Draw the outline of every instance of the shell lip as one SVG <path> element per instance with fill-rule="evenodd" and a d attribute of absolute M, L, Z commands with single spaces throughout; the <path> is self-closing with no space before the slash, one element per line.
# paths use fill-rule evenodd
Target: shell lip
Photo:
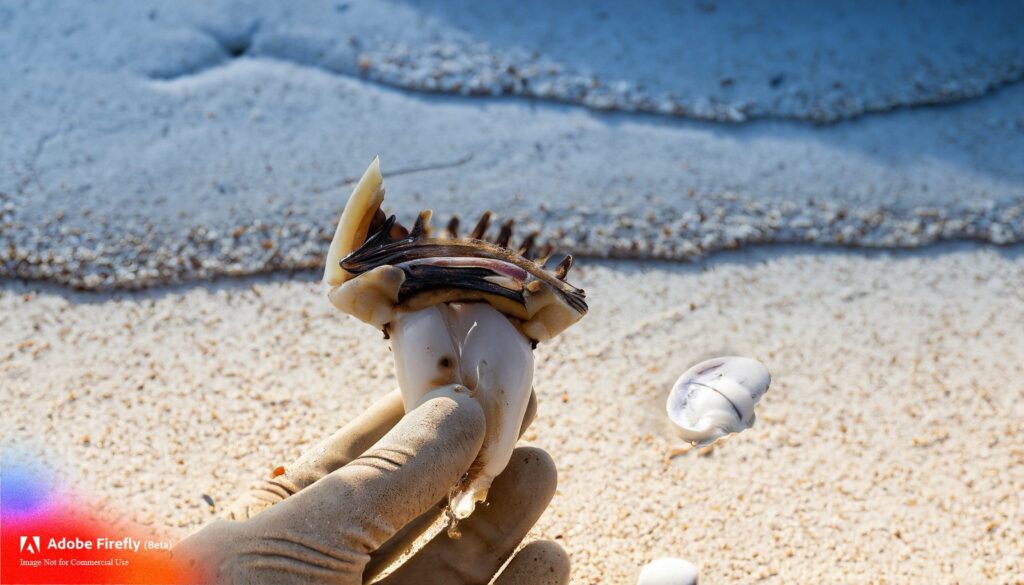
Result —
<path fill-rule="evenodd" d="M 392 215 L 377 226 L 372 235 L 340 261 L 341 268 L 355 276 L 384 265 L 400 267 L 407 276 L 399 292 L 399 303 L 403 303 L 421 293 L 443 289 L 459 289 L 497 295 L 525 306 L 524 291 L 507 288 L 488 279 L 506 277 L 523 284 L 536 280 L 549 286 L 564 298 L 569 306 L 582 315 L 588 311 L 584 291 L 551 274 L 537 263 L 509 249 L 484 240 L 469 238 L 440 239 L 405 233 L 403 229 L 396 229 L 396 216 Z M 442 259 L 454 260 L 459 258 L 481 260 L 486 262 L 467 262 L 465 266 L 459 266 L 457 262 L 443 262 Z"/>

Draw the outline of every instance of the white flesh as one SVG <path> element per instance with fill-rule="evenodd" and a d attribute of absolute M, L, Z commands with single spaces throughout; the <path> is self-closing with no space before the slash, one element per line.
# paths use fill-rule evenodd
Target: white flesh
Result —
<path fill-rule="evenodd" d="M 398 379 L 407 410 L 431 389 L 450 384 L 462 384 L 479 401 L 485 413 L 487 430 L 483 447 L 466 481 L 452 498 L 451 507 L 456 517 L 465 518 L 471 514 L 477 502 L 484 501 L 493 479 L 504 470 L 512 454 L 531 394 L 534 364 L 531 344 L 504 315 L 485 303 L 444 303 L 416 311 L 396 313 L 389 329 Z"/>

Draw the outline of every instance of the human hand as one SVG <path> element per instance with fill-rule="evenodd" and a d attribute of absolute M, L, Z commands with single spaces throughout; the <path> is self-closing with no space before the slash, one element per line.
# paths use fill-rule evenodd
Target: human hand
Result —
<path fill-rule="evenodd" d="M 177 545 L 174 554 L 199 564 L 215 583 L 332 583 L 356 585 L 371 579 L 394 560 L 442 513 L 448 491 L 460 480 L 476 457 L 484 437 L 484 414 L 463 387 L 452 385 L 428 393 L 414 410 L 404 416 L 401 397 L 396 391 L 384 397 L 350 423 L 315 446 L 278 476 L 258 483 L 226 511 L 225 518 L 213 522 Z M 457 525 L 462 537 L 454 540 L 442 531 L 379 583 L 386 585 L 445 583 L 460 584 L 563 584 L 568 582 L 569 562 L 565 552 L 554 542 L 536 541 L 520 549 L 497 578 L 493 578 L 547 506 L 555 491 L 556 471 L 549 455 L 538 448 L 517 447 L 509 465 L 493 484 L 488 504 Z M 535 411 L 534 399 L 522 426 L 528 425 Z"/>

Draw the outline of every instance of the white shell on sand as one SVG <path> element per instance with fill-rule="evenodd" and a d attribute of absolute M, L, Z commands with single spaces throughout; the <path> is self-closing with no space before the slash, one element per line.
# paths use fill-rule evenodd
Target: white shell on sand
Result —
<path fill-rule="evenodd" d="M 696 566 L 683 559 L 667 557 L 654 560 L 644 566 L 637 581 L 637 585 L 698 585 L 698 570 Z"/>
<path fill-rule="evenodd" d="M 666 406 L 669 418 L 680 428 L 682 437 L 700 446 L 709 445 L 722 436 L 743 431 L 752 426 L 755 421 L 754 407 L 768 389 L 771 379 L 767 368 L 757 360 L 743 357 L 720 357 L 704 361 L 692 367 L 681 375 L 671 390 Z"/>

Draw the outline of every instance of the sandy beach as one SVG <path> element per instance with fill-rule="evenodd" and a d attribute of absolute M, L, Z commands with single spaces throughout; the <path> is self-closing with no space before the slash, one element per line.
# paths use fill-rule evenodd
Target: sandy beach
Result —
<path fill-rule="evenodd" d="M 660 555 L 682 556 L 700 565 L 706 583 L 1014 583 L 1024 571 L 1024 425 L 1024 329 L 1024 258 L 1021 249 L 950 245 L 918 252 L 868 253 L 781 248 L 736 252 L 691 266 L 656 263 L 581 261 L 578 278 L 592 300 L 592 313 L 577 327 L 537 350 L 539 413 L 524 442 L 548 449 L 559 466 L 559 490 L 534 534 L 562 542 L 574 559 L 574 583 L 630 583 L 642 564 Z M 254 479 L 285 463 L 396 385 L 387 346 L 378 332 L 333 310 L 311 273 L 187 286 L 140 293 L 90 294 L 9 282 L 0 296 L 1 373 L 8 388 L 0 397 L 0 439 L 65 470 L 68 481 L 107 505 L 165 534 L 179 537 L 207 520 Z M 754 429 L 704 450 L 690 450 L 674 437 L 663 411 L 666 393 L 681 370 L 706 356 L 746 354 L 763 360 L 776 375 Z"/>
<path fill-rule="evenodd" d="M 397 386 L 391 354 L 379 332 L 334 310 L 319 279 L 341 206 L 373 155 L 381 155 L 387 210 L 406 224 L 427 207 L 441 226 L 455 213 L 470 225 L 484 209 L 517 221 L 516 242 L 529 231 L 578 259 L 570 280 L 586 289 L 591 311 L 581 323 L 535 351 L 539 415 L 522 440 L 550 451 L 560 472 L 558 493 L 532 535 L 560 542 L 574 559 L 573 584 L 632 585 L 642 564 L 662 556 L 684 557 L 701 567 L 701 583 L 1020 584 L 1024 578 L 1024 51 L 1020 2 L 794 2 L 580 3 L 351 0 L 164 2 L 145 0 L 0 2 L 0 167 L 0 475 L 27 462 L 93 507 L 175 541 L 216 516 L 236 495 Z M 664 413 L 667 392 L 688 366 L 720 354 L 749 356 L 765 362 L 774 378 L 753 428 L 703 450 L 683 445 Z"/>

